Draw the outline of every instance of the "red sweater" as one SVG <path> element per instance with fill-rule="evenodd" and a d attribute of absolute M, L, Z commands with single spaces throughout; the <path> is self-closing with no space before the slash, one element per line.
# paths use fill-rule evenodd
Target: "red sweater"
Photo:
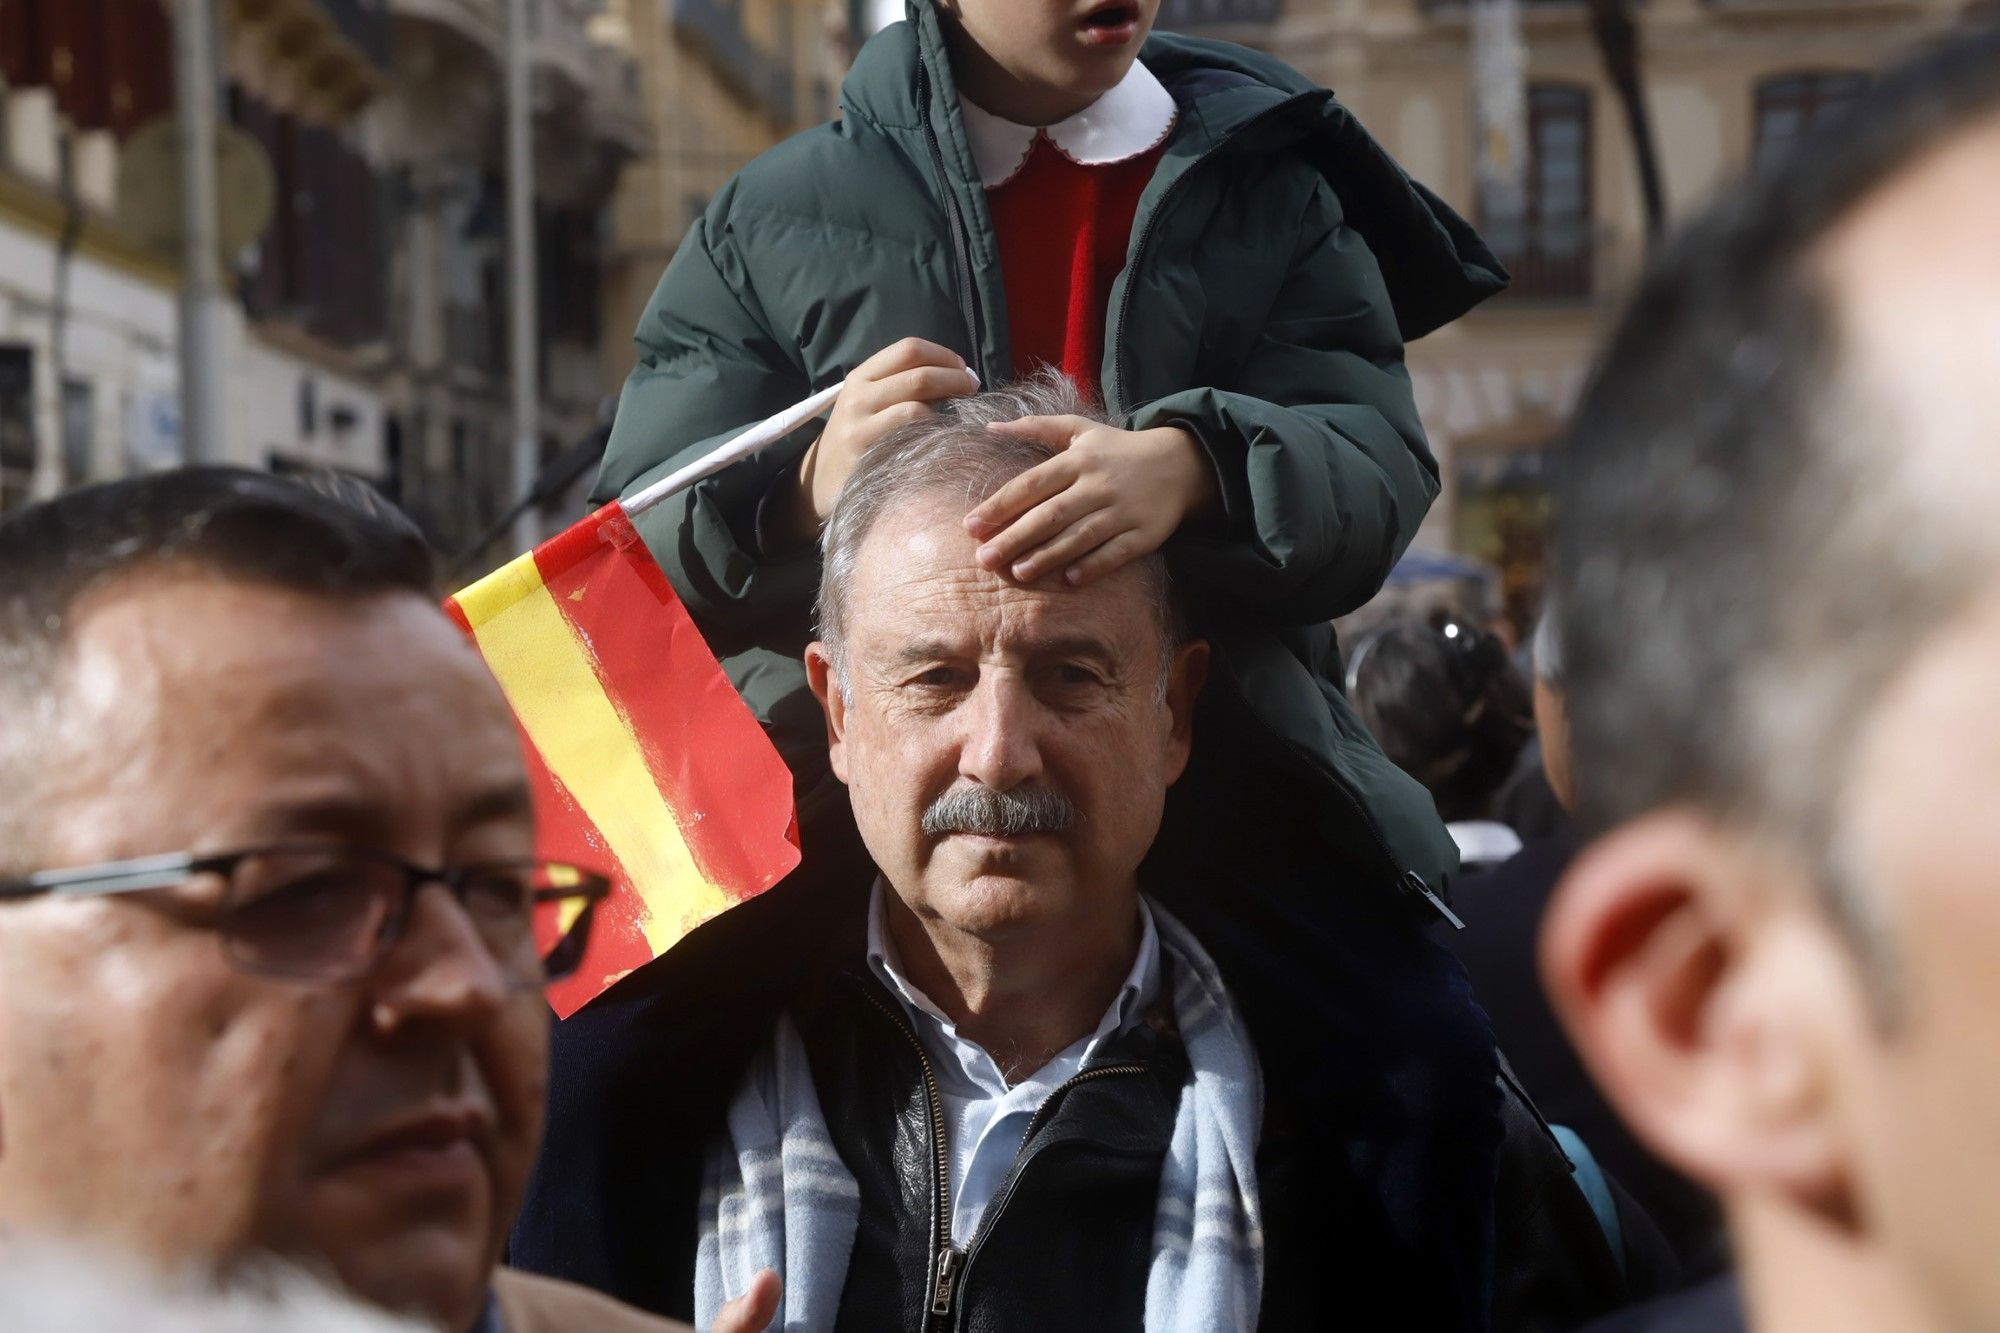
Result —
<path fill-rule="evenodd" d="M 1164 142 L 1135 157 L 1107 165 L 1083 166 L 1062 153 L 1045 135 L 1038 135 L 1016 174 L 987 191 L 988 206 L 998 235 L 1015 374 L 1020 377 L 1046 365 L 1062 370 L 1095 398 L 1102 398 L 1098 374 L 1103 363 L 1106 312 L 1113 284 L 1124 266 L 1137 204 L 1164 150 Z"/>

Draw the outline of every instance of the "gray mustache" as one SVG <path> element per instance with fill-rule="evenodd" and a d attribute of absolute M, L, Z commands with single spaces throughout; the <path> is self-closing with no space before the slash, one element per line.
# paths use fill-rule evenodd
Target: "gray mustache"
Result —
<path fill-rule="evenodd" d="M 923 813 L 921 826 L 925 837 L 938 838 L 953 833 L 1000 837 L 1063 833 L 1075 828 L 1082 814 L 1070 799 L 1048 787 L 1037 785 L 1017 788 L 1004 792 L 983 786 L 954 787 L 934 799 Z"/>

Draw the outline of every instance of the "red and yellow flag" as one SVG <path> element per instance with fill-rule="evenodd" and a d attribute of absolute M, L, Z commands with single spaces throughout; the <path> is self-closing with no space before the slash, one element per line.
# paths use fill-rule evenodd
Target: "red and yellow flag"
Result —
<path fill-rule="evenodd" d="M 552 1006 L 564 1018 L 716 914 L 769 888 L 798 864 L 799 852 L 790 773 L 717 662 L 620 504 L 615 501 L 448 600 L 446 607 L 475 643 L 503 689 L 522 733 L 537 798 L 539 855 L 605 870 L 614 877 L 614 892 L 600 905 L 581 968 L 549 989 Z"/>

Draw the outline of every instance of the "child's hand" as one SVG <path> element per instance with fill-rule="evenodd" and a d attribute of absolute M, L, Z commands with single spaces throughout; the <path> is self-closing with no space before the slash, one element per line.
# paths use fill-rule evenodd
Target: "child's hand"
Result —
<path fill-rule="evenodd" d="M 827 426 L 801 459 L 786 521 L 791 536 L 800 542 L 815 539 L 839 492 L 866 449 L 893 428 L 931 410 L 931 403 L 973 392 L 980 386 L 976 375 L 956 352 L 921 339 L 908 337 L 870 356 L 850 373 L 830 413 Z"/>
<path fill-rule="evenodd" d="M 1217 500 L 1215 477 L 1203 449 L 1188 431 L 1171 425 L 1132 433 L 1075 416 L 1026 418 L 994 427 L 999 431 L 1030 437 L 1063 450 L 1058 456 L 1013 479 L 966 516 L 965 528 L 983 543 L 976 556 L 982 566 L 1026 583 L 1061 569 L 1067 582 L 1078 586 L 1158 550 L 1186 518 L 1209 509 Z"/>

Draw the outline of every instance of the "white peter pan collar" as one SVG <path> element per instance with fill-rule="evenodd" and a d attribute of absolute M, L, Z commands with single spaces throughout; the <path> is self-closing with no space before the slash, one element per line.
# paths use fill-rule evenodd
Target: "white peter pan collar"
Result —
<path fill-rule="evenodd" d="M 982 185 L 989 190 L 1011 178 L 1024 163 L 1038 134 L 1047 136 L 1058 150 L 1080 165 L 1099 166 L 1124 161 L 1151 150 L 1166 138 L 1178 116 L 1175 100 L 1142 63 L 1135 61 L 1121 82 L 1088 107 L 1063 120 L 1045 127 L 1023 126 L 994 115 L 961 97 L 963 118 Z"/>

